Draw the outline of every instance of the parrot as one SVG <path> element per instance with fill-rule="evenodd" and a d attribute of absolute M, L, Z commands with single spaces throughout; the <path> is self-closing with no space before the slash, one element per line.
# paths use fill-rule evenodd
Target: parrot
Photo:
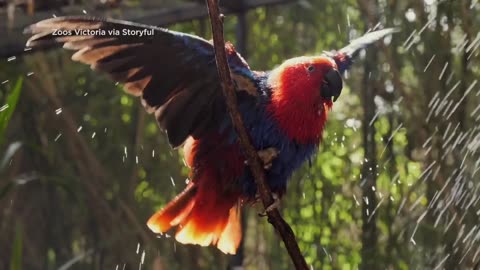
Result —
<path fill-rule="evenodd" d="M 154 115 L 160 129 L 165 132 L 169 143 L 173 149 L 183 147 L 184 160 L 190 170 L 188 183 L 183 191 L 147 220 L 147 226 L 153 233 L 160 234 L 176 228 L 175 240 L 183 244 L 195 244 L 203 246 L 215 246 L 225 254 L 235 254 L 242 238 L 240 208 L 258 201 L 257 188 L 228 113 L 217 70 L 212 42 L 191 34 L 173 31 L 164 28 L 113 19 L 106 19 L 84 16 L 66 16 L 42 20 L 25 28 L 25 33 L 31 35 L 25 46 L 34 49 L 44 49 L 58 46 L 75 51 L 70 59 L 89 65 L 93 70 L 107 73 L 113 81 L 122 83 L 125 91 L 139 98 L 146 111 Z M 344 73 L 353 63 L 354 57 L 367 46 L 394 33 L 395 28 L 386 28 L 381 30 L 371 31 L 356 39 L 340 50 L 326 51 L 318 55 L 291 58 L 269 71 L 257 71 L 252 69 L 229 41 L 224 44 L 239 109 L 246 129 L 265 169 L 267 183 L 278 202 L 285 193 L 288 180 L 296 169 L 315 155 L 318 151 L 328 114 L 342 91 Z"/>

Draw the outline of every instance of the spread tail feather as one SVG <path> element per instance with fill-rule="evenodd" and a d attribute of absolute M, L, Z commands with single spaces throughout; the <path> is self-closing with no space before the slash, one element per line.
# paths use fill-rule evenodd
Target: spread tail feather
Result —
<path fill-rule="evenodd" d="M 175 198 L 161 210 L 156 213 L 148 220 L 147 225 L 154 233 L 164 233 L 172 227 L 179 225 L 176 235 L 176 240 L 183 244 L 197 244 L 202 246 L 215 245 L 223 252 L 227 254 L 235 254 L 240 242 L 242 236 L 241 229 L 238 196 L 219 194 L 214 189 L 202 188 L 191 182 L 184 191 Z"/>
<path fill-rule="evenodd" d="M 190 183 L 183 192 L 178 195 L 169 203 L 161 210 L 157 212 L 148 220 L 147 225 L 154 233 L 162 233 L 167 231 L 173 226 L 177 225 L 186 217 L 187 217 L 194 205 L 195 201 L 195 195 L 197 192 L 197 187 L 192 183 Z"/>

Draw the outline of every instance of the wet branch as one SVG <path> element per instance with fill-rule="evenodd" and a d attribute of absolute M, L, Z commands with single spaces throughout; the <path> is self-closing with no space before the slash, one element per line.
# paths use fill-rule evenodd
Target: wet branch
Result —
<path fill-rule="evenodd" d="M 211 23 L 215 51 L 216 63 L 218 72 L 226 102 L 227 107 L 235 129 L 239 137 L 240 144 L 244 152 L 257 186 L 259 194 L 265 208 L 275 203 L 271 191 L 266 181 L 264 170 L 256 150 L 253 146 L 245 127 L 237 105 L 237 99 L 234 86 L 231 77 L 225 51 L 225 44 L 223 34 L 223 15 L 219 12 L 218 0 L 207 0 L 207 4 Z M 268 220 L 278 232 L 282 238 L 288 252 L 296 269 L 308 269 L 306 262 L 299 248 L 293 232 L 290 227 L 281 216 L 279 210 L 275 209 L 271 211 L 267 211 Z"/>

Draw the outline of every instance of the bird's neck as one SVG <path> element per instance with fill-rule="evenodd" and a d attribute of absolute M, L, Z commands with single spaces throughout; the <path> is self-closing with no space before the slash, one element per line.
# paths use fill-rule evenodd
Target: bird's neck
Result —
<path fill-rule="evenodd" d="M 306 144 L 319 144 L 321 140 L 324 128 L 327 118 L 327 113 L 331 106 L 331 103 L 325 103 L 314 99 L 303 102 L 290 98 L 287 92 L 283 91 L 284 89 L 275 88 L 272 88 L 272 93 L 270 101 L 267 107 L 267 110 L 279 127 L 287 136 L 289 138 L 299 143 Z"/>

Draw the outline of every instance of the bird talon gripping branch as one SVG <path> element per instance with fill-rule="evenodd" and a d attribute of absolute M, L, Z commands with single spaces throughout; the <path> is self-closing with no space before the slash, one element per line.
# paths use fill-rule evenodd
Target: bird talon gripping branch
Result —
<path fill-rule="evenodd" d="M 32 36 L 26 45 L 34 49 L 61 43 L 65 49 L 76 50 L 71 59 L 90 65 L 94 70 L 106 72 L 114 81 L 122 83 L 127 92 L 139 97 L 148 112 L 154 113 L 161 129 L 166 131 L 169 142 L 173 147 L 184 146 L 186 164 L 194 173 L 185 190 L 148 220 L 147 224 L 154 233 L 164 233 L 174 226 L 178 227 L 175 239 L 184 244 L 216 245 L 224 253 L 235 253 L 242 237 L 239 210 L 240 201 L 254 202 L 257 189 L 255 182 L 244 162 L 245 158 L 227 110 L 215 62 L 214 48 L 211 43 L 199 37 L 155 27 L 117 20 L 86 17 L 57 17 L 38 22 L 27 29 Z M 236 86 L 237 103 L 253 144 L 272 146 L 257 153 L 268 171 L 266 178 L 272 192 L 283 193 L 291 175 L 302 163 L 311 158 L 318 148 L 330 108 L 341 93 L 343 85 L 341 75 L 352 63 L 351 59 L 359 50 L 393 32 L 392 28 L 366 34 L 341 50 L 322 55 L 292 58 L 269 72 L 254 72 L 229 42 L 225 44 L 225 50 L 232 77 Z M 107 34 L 116 31 L 123 32 L 149 32 L 148 36 Z M 275 202 L 266 208 L 267 213 L 278 207 L 279 197 L 275 195 Z M 80 35 L 75 29 L 91 31 L 93 35 Z"/>
<path fill-rule="evenodd" d="M 258 214 L 262 217 L 267 216 L 267 213 L 275 210 L 279 208 L 281 202 L 280 198 L 277 193 L 273 192 L 272 191 L 272 196 L 274 200 L 274 202 L 267 207 L 266 207 L 264 212 Z"/>

